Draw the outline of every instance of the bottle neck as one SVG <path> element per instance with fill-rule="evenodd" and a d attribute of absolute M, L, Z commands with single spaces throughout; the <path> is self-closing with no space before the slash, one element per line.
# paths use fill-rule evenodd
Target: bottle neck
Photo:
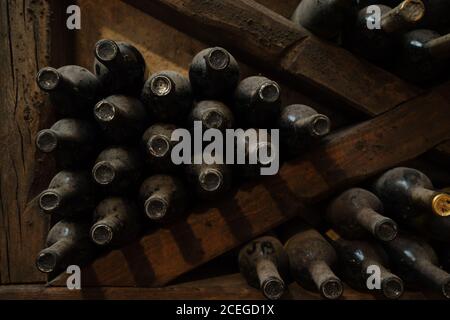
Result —
<path fill-rule="evenodd" d="M 335 299 L 340 297 L 343 291 L 342 285 L 341 281 L 337 278 L 329 266 L 325 261 L 321 260 L 315 260 L 308 266 L 308 270 L 312 279 L 322 296 L 328 299 Z"/>
<path fill-rule="evenodd" d="M 421 259 L 415 263 L 413 267 L 417 274 L 419 278 L 431 288 L 436 290 L 444 295 L 445 297 L 450 298 L 450 274 L 449 274 L 432 263 L 429 260 Z"/>
<path fill-rule="evenodd" d="M 39 253 L 36 263 L 38 269 L 42 272 L 48 273 L 63 269 L 70 261 L 70 256 L 73 250 L 74 246 L 73 239 L 60 239 L 50 246 L 51 247 L 46 248 Z"/>
<path fill-rule="evenodd" d="M 417 186 L 412 188 L 410 193 L 411 199 L 414 205 L 419 208 L 424 209 L 428 211 L 434 211 L 433 208 L 433 201 L 434 197 L 438 194 L 438 192 L 422 187 Z"/>
<path fill-rule="evenodd" d="M 285 290 L 285 285 L 278 271 L 277 267 L 274 262 L 268 259 L 262 259 L 257 262 L 256 266 L 256 270 L 258 278 L 260 283 L 260 287 L 266 297 L 271 300 L 278 299 L 281 297 Z"/>
<path fill-rule="evenodd" d="M 381 28 L 384 32 L 389 33 L 395 33 L 401 31 L 422 19 L 425 12 L 425 8 L 423 4 L 420 0 L 405 0 L 396 7 L 389 11 L 381 17 Z"/>
<path fill-rule="evenodd" d="M 356 220 L 358 224 L 377 238 L 383 241 L 389 241 L 395 238 L 397 231 L 397 226 L 394 221 L 388 218 L 383 216 L 371 208 L 365 207 L 356 212 Z"/>
<path fill-rule="evenodd" d="M 450 34 L 449 34 L 442 36 L 435 39 L 431 40 L 425 44 L 425 46 L 429 51 L 433 57 L 444 60 L 450 58 Z"/>

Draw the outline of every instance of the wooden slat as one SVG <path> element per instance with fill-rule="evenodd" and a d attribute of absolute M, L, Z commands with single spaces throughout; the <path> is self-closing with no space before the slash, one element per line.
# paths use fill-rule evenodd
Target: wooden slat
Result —
<path fill-rule="evenodd" d="M 45 277 L 37 271 L 34 265 L 34 257 L 41 248 L 48 229 L 48 220 L 38 213 L 35 204 L 32 200 L 48 181 L 54 166 L 48 158 L 40 158 L 36 155 L 34 143 L 35 135 L 38 130 L 49 123 L 51 113 L 44 94 L 42 94 L 35 83 L 34 76 L 39 68 L 48 65 L 61 65 L 64 59 L 68 57 L 70 50 L 66 43 L 68 37 L 61 26 L 66 26 L 63 20 L 65 13 L 65 1 L 19 1 L 9 0 L 0 2 L 0 74 L 2 75 L 0 97 L 1 118 L 0 123 L 0 283 L 16 283 L 45 281 Z M 57 24 L 58 33 L 50 33 Z"/>
<path fill-rule="evenodd" d="M 167 229 L 159 229 L 145 236 L 138 242 L 110 253 L 94 262 L 92 266 L 84 269 L 83 278 L 85 285 L 132 286 L 159 286 L 164 285 L 178 276 L 211 259 L 274 227 L 289 218 L 307 211 L 304 204 L 314 202 L 341 188 L 347 187 L 395 165 L 414 158 L 441 142 L 450 138 L 450 117 L 443 117 L 450 105 L 450 82 L 429 94 L 402 105 L 378 117 L 329 136 L 324 143 L 294 162 L 285 164 L 278 174 L 243 186 L 232 196 L 219 201 L 211 208 L 201 208 L 190 214 L 187 220 L 179 221 Z M 58 279 L 55 284 L 64 284 L 64 279 Z"/>
<path fill-rule="evenodd" d="M 163 288 L 135 288 L 125 287 L 82 288 L 81 290 L 69 290 L 63 287 L 47 287 L 40 285 L 32 285 L 6 286 L 0 287 L 0 300 L 15 299 L 31 300 L 38 299 L 42 300 L 73 299 L 107 299 L 114 300 L 119 299 L 134 300 L 153 300 L 157 299 L 172 300 L 195 300 L 199 299 L 218 300 L 259 300 L 264 298 L 260 291 L 249 286 L 239 274 L 233 274 L 209 279 L 170 286 Z M 283 299 L 308 300 L 317 300 L 322 298 L 317 293 L 308 291 L 302 288 L 295 283 L 291 283 L 289 288 Z M 372 300 L 377 297 L 367 292 L 359 292 L 351 288 L 346 286 L 344 290 L 343 300 Z M 424 299 L 425 297 L 421 292 L 406 292 L 402 298 L 403 300 L 414 299 Z"/>
<path fill-rule="evenodd" d="M 268 66 L 289 76 L 291 81 L 301 87 L 313 88 L 317 92 L 326 93 L 326 95 L 365 114 L 373 116 L 384 112 L 418 95 L 420 90 L 407 84 L 391 74 L 357 58 L 347 51 L 332 44 L 320 41 L 305 30 L 256 2 L 249 0 L 200 1 L 192 0 L 125 0 L 129 3 L 179 29 L 206 40 L 210 43 L 222 45 L 242 53 L 257 62 Z"/>

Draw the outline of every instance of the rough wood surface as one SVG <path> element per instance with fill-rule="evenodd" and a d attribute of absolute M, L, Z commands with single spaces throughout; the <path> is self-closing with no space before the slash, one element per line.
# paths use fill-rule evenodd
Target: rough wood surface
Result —
<path fill-rule="evenodd" d="M 108 299 L 115 300 L 119 299 L 152 300 L 156 299 L 171 300 L 195 300 L 199 299 L 218 300 L 259 300 L 264 298 L 260 291 L 249 286 L 247 284 L 240 274 L 233 274 L 214 278 L 170 286 L 163 288 L 132 288 L 114 287 L 92 288 L 83 288 L 80 290 L 69 290 L 64 287 L 46 287 L 42 285 L 22 285 L 6 286 L 0 287 L 0 300 L 15 299 L 20 299 L 29 300 L 38 299 L 42 300 L 79 299 Z M 283 299 L 308 300 L 316 300 L 321 299 L 320 295 L 314 292 L 307 291 L 296 284 L 292 283 L 289 288 Z M 359 292 L 351 288 L 346 286 L 344 290 L 342 300 L 372 300 L 377 298 L 370 293 L 364 292 Z M 414 299 L 424 299 L 425 297 L 421 292 L 406 292 L 402 298 L 403 300 Z"/>
<path fill-rule="evenodd" d="M 62 8 L 64 1 L 20 1 L 8 0 L 0 2 L 0 72 L 2 76 L 0 95 L 0 106 L 1 110 L 0 127 L 0 283 L 19 283 L 45 281 L 45 277 L 37 271 L 34 265 L 35 254 L 41 249 L 48 229 L 48 221 L 44 216 L 39 214 L 33 199 L 46 183 L 53 170 L 48 158 L 41 158 L 36 153 L 34 142 L 36 132 L 49 123 L 50 114 L 45 95 L 41 93 L 36 84 L 34 78 L 38 69 L 47 65 L 60 65 L 67 56 L 63 44 L 64 32 L 51 34 L 53 23 L 61 24 L 61 16 L 66 10 Z"/>
<path fill-rule="evenodd" d="M 299 87 L 313 88 L 314 92 L 325 93 L 329 97 L 368 115 L 376 115 L 384 112 L 417 95 L 419 90 L 407 84 L 391 74 L 357 58 L 347 51 L 334 45 L 321 41 L 287 19 L 251 0 L 225 0 L 221 1 L 201 0 L 125 0 L 129 3 L 162 20 L 167 23 L 213 44 L 223 45 L 250 57 L 249 61 L 261 63 L 288 76 Z"/>
<path fill-rule="evenodd" d="M 450 138 L 450 117 L 443 117 L 450 104 L 450 82 L 429 94 L 404 104 L 372 120 L 367 121 L 329 136 L 324 143 L 294 162 L 286 163 L 278 174 L 243 186 L 232 196 L 228 196 L 211 208 L 200 208 L 191 213 L 186 220 L 177 221 L 167 229 L 159 229 L 145 236 L 138 242 L 111 252 L 97 260 L 83 271 L 84 285 L 130 286 L 163 286 L 178 276 L 248 240 L 271 229 L 289 218 L 307 211 L 305 204 L 317 201 L 329 195 L 334 191 L 362 181 L 371 176 L 395 165 L 414 158 L 441 142 Z M 53 284 L 64 284 L 64 275 Z"/>

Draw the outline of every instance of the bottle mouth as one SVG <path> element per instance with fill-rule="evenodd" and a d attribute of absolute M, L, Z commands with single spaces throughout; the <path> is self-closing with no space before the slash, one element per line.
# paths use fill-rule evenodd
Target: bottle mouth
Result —
<path fill-rule="evenodd" d="M 217 190 L 222 186 L 223 182 L 223 176 L 221 172 L 219 170 L 215 169 L 205 169 L 199 176 L 199 181 L 200 185 L 205 191 L 212 192 Z"/>
<path fill-rule="evenodd" d="M 55 253 L 49 252 L 44 252 L 40 253 L 36 260 L 36 265 L 39 271 L 43 272 L 44 273 L 49 273 L 54 271 L 56 267 L 57 262 L 57 258 Z"/>
<path fill-rule="evenodd" d="M 116 110 L 115 106 L 111 103 L 107 101 L 103 100 L 99 102 L 95 105 L 94 111 L 94 115 L 97 120 L 103 122 L 107 122 L 111 121 L 115 118 Z"/>
<path fill-rule="evenodd" d="M 276 300 L 281 298 L 285 291 L 285 286 L 284 282 L 280 279 L 276 278 L 270 278 L 264 282 L 261 287 L 263 293 L 265 297 L 271 300 Z"/>
<path fill-rule="evenodd" d="M 397 235 L 398 229 L 397 224 L 392 220 L 387 218 L 379 222 L 375 227 L 375 236 L 379 239 L 383 241 L 390 241 L 394 239 Z"/>
<path fill-rule="evenodd" d="M 48 129 L 44 129 L 39 132 L 36 138 L 36 145 L 40 151 L 48 153 L 53 151 L 56 149 L 58 142 L 57 136 L 52 130 Z"/>
<path fill-rule="evenodd" d="M 319 137 L 321 137 L 327 135 L 330 131 L 330 122 L 329 118 L 324 115 L 317 115 L 312 122 L 310 127 L 312 135 Z"/>
<path fill-rule="evenodd" d="M 145 201 L 145 206 L 144 204 L 146 214 L 150 219 L 155 220 L 160 220 L 165 217 L 167 213 L 169 205 L 167 201 L 164 199 L 157 197 L 151 197 Z"/>
<path fill-rule="evenodd" d="M 337 299 L 341 297 L 343 292 L 343 287 L 342 282 L 338 279 L 328 279 L 321 285 L 320 290 L 321 293 L 324 298 L 332 300 Z"/>
<path fill-rule="evenodd" d="M 53 90 L 58 86 L 60 81 L 60 77 L 59 73 L 55 68 L 47 67 L 46 68 L 42 68 L 38 73 L 36 77 L 37 83 L 40 88 L 45 91 L 49 91 Z"/>
<path fill-rule="evenodd" d="M 213 69 L 218 71 L 227 68 L 230 62 L 230 56 L 227 51 L 221 48 L 212 48 L 209 52 L 206 58 L 206 60 L 209 66 Z"/>
<path fill-rule="evenodd" d="M 387 279 L 382 282 L 382 291 L 384 296 L 389 299 L 396 299 L 400 298 L 403 293 L 404 289 L 403 283 L 401 279 L 396 277 L 392 277 L 392 278 Z"/>
<path fill-rule="evenodd" d="M 92 173 L 94 178 L 96 182 L 102 185 L 106 185 L 112 183 L 115 177 L 115 170 L 113 166 L 109 163 L 105 161 L 101 161 L 94 166 Z"/>
<path fill-rule="evenodd" d="M 445 298 L 450 299 L 450 280 L 447 281 L 447 282 L 443 284 L 442 288 L 442 292 Z"/>
<path fill-rule="evenodd" d="M 223 114 L 215 110 L 211 110 L 211 111 L 206 112 L 202 118 L 202 121 L 206 128 L 210 128 L 217 129 L 221 128 L 224 122 L 224 118 Z"/>
<path fill-rule="evenodd" d="M 60 195 L 53 191 L 45 191 L 40 195 L 39 200 L 39 205 L 41 209 L 47 212 L 49 212 L 53 211 L 59 207 L 61 203 L 61 199 Z"/>
<path fill-rule="evenodd" d="M 111 40 L 104 39 L 99 41 L 98 41 L 95 46 L 95 55 L 98 60 L 102 62 L 110 62 L 114 60 L 117 56 L 119 52 L 119 48 L 116 42 L 115 42 Z"/>
<path fill-rule="evenodd" d="M 150 88 L 153 94 L 157 96 L 165 96 L 169 94 L 172 90 L 172 82 L 170 78 L 166 76 L 162 75 L 158 75 L 153 78 L 150 83 Z"/>
<path fill-rule="evenodd" d="M 432 209 L 435 214 L 439 216 L 446 217 L 450 216 L 450 194 L 440 193 L 433 198 L 432 203 Z"/>
<path fill-rule="evenodd" d="M 272 81 L 265 83 L 261 85 L 258 91 L 259 98 L 263 101 L 268 103 L 272 103 L 278 100 L 280 96 L 280 90 L 279 85 Z"/>
<path fill-rule="evenodd" d="M 101 245 L 101 246 L 109 244 L 112 241 L 113 237 L 113 231 L 111 227 L 105 224 L 97 224 L 92 227 L 90 234 L 91 234 L 91 238 L 96 245 Z"/>
<path fill-rule="evenodd" d="M 147 144 L 149 153 L 154 156 L 160 158 L 160 157 L 164 157 L 168 152 L 170 148 L 170 143 L 166 137 L 161 135 L 155 135 L 150 138 Z"/>
<path fill-rule="evenodd" d="M 403 1 L 400 7 L 400 13 L 401 15 L 405 20 L 406 21 L 411 23 L 416 22 L 422 19 L 425 13 L 425 7 L 422 1 L 416 0 L 405 0 L 407 1 Z"/>

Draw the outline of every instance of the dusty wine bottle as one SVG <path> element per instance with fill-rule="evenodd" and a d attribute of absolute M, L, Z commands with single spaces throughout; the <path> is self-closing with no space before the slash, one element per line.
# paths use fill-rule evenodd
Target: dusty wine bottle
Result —
<path fill-rule="evenodd" d="M 396 267 L 399 275 L 408 283 L 413 285 L 418 282 L 450 299 L 450 275 L 446 272 L 438 267 L 438 259 L 433 249 L 425 242 L 418 238 L 403 234 L 397 236 L 394 240 L 385 243 L 389 256 Z"/>
<path fill-rule="evenodd" d="M 367 234 L 371 234 L 378 239 L 384 241 L 389 241 L 396 237 L 397 231 L 397 225 L 393 220 L 382 215 L 383 209 L 383 205 L 376 195 L 366 190 L 359 188 L 353 188 L 344 192 L 332 201 L 327 211 L 327 218 L 337 232 L 349 240 L 356 239 L 363 239 Z"/>
<path fill-rule="evenodd" d="M 163 173 L 173 172 L 177 168 L 172 161 L 171 156 L 172 149 L 178 142 L 170 140 L 173 132 L 177 127 L 175 125 L 158 123 L 148 128 L 144 133 L 141 140 L 141 144 L 146 153 L 146 160 L 149 164 L 149 166 L 154 172 Z"/>
<path fill-rule="evenodd" d="M 101 94 L 101 85 L 96 76 L 86 69 L 82 67 L 74 65 L 67 65 L 57 69 L 49 67 L 40 69 L 36 77 L 36 81 L 40 89 L 48 93 L 52 104 L 57 107 L 58 114 L 65 117 L 85 117 L 90 113 L 94 105 L 98 100 Z"/>
<path fill-rule="evenodd" d="M 263 236 L 252 241 L 246 245 L 240 250 L 238 259 L 239 267 L 241 273 L 248 283 L 250 285 L 261 290 L 267 299 L 274 300 L 281 298 L 286 288 L 284 280 L 288 272 L 289 262 L 287 255 L 282 245 L 278 239 L 270 236 Z"/>
<path fill-rule="evenodd" d="M 281 104 L 280 87 L 276 82 L 262 76 L 252 76 L 242 80 L 236 89 L 234 96 L 234 102 L 233 111 L 240 125 L 245 127 L 266 128 L 271 128 L 279 117 Z"/>
<path fill-rule="evenodd" d="M 177 178 L 167 175 L 159 175 L 154 175 L 146 179 L 141 186 L 139 193 L 140 200 L 145 212 L 146 216 L 153 221 L 162 222 L 172 221 L 174 219 L 180 216 L 185 212 L 187 205 L 187 194 L 186 189 L 182 182 Z"/>
<path fill-rule="evenodd" d="M 46 273 L 59 272 L 64 271 L 68 266 L 73 264 L 81 266 L 89 261 L 95 255 L 95 247 L 89 238 L 89 224 L 82 222 L 75 222 L 71 220 L 61 220 L 52 227 L 47 235 L 46 248 L 40 251 L 36 260 L 36 265 L 39 271 Z"/>
<path fill-rule="evenodd" d="M 200 198 L 207 199 L 219 197 L 231 188 L 231 171 L 228 165 L 215 163 L 211 164 L 201 163 L 203 164 L 192 164 L 186 166 L 187 179 L 189 183 L 194 189 L 196 193 Z"/>
<path fill-rule="evenodd" d="M 374 188 L 376 194 L 380 198 L 388 212 L 394 215 L 400 220 L 405 221 L 419 215 L 426 210 L 428 212 L 433 213 L 439 216 L 450 216 L 450 195 L 445 193 L 434 190 L 432 183 L 428 177 L 420 171 L 411 168 L 400 167 L 389 170 L 376 180 Z"/>
<path fill-rule="evenodd" d="M 290 238 L 285 245 L 285 249 L 289 258 L 291 274 L 294 279 L 302 286 L 311 290 L 317 289 L 325 299 L 337 299 L 343 294 L 343 286 L 341 281 L 333 272 L 331 268 L 337 263 L 337 256 L 335 251 L 331 245 L 324 239 L 320 233 L 313 229 L 307 229 L 299 232 Z"/>
<path fill-rule="evenodd" d="M 335 40 L 339 35 L 343 27 L 344 21 L 351 11 L 353 0 L 302 0 L 297 7 L 291 18 L 293 22 L 302 26 L 318 36 L 330 40 Z"/>
<path fill-rule="evenodd" d="M 65 118 L 56 122 L 48 129 L 43 129 L 37 133 L 36 142 L 37 148 L 42 152 L 55 154 L 58 165 L 63 168 L 75 168 L 80 167 L 93 161 L 98 141 L 98 132 L 97 127 L 85 120 L 70 118 Z"/>
<path fill-rule="evenodd" d="M 297 155 L 307 146 L 329 133 L 330 129 L 330 120 L 327 116 L 320 114 L 315 110 L 309 106 L 298 104 L 293 104 L 282 109 L 280 117 L 278 121 L 278 125 L 280 132 L 280 140 L 283 146 L 283 149 L 288 151 L 290 154 Z"/>
<path fill-rule="evenodd" d="M 449 65 L 450 55 L 450 33 L 446 35 L 442 36 L 435 31 L 423 29 L 419 29 L 404 34 L 401 41 L 401 56 L 398 60 L 397 66 L 397 70 L 400 76 L 412 82 L 423 84 L 427 84 L 436 80 L 440 80 L 448 74 L 447 71 Z"/>
<path fill-rule="evenodd" d="M 343 239 L 333 230 L 328 230 L 326 235 L 336 250 L 339 258 L 342 274 L 346 282 L 356 289 L 369 290 L 374 290 L 378 292 L 388 299 L 399 299 L 403 293 L 404 289 L 403 281 L 397 276 L 387 270 L 388 262 L 388 257 L 385 251 L 381 247 L 374 243 L 367 241 L 351 241 Z M 372 268 L 377 267 L 380 271 L 380 287 L 368 287 L 368 277 L 373 274 Z"/>
<path fill-rule="evenodd" d="M 98 102 L 94 109 L 94 117 L 104 132 L 107 139 L 114 143 L 122 143 L 136 139 L 141 136 L 148 123 L 147 113 L 142 103 L 137 99 L 132 97 L 120 95 L 112 95 Z"/>
<path fill-rule="evenodd" d="M 236 164 L 235 166 L 238 172 L 245 178 L 254 178 L 261 175 L 261 168 L 271 166 L 272 162 L 278 157 L 277 153 L 279 148 L 277 147 L 269 134 L 262 135 L 259 130 L 255 130 L 256 134 L 253 138 L 246 135 L 238 135 L 236 141 Z M 239 154 L 242 154 L 246 157 L 239 162 Z M 243 161 L 243 165 L 239 163 Z M 243 151 L 241 149 L 243 145 Z"/>
<path fill-rule="evenodd" d="M 182 124 L 185 120 L 192 107 L 193 101 L 190 82 L 187 78 L 175 71 L 161 71 L 150 76 L 148 80 L 145 83 L 141 94 L 141 98 L 149 113 L 152 121 L 173 123 L 178 124 Z"/>
<path fill-rule="evenodd" d="M 111 147 L 102 151 L 97 158 L 94 166 L 92 170 L 92 175 L 95 181 L 110 192 L 114 193 L 131 192 L 134 186 L 136 186 L 139 181 L 141 176 L 142 162 L 141 156 L 136 150 L 123 147 Z"/>
<path fill-rule="evenodd" d="M 94 223 L 90 230 L 90 236 L 93 242 L 100 246 L 105 246 L 107 245 L 115 247 L 121 246 L 128 243 L 138 237 L 142 226 L 140 222 L 138 210 L 132 202 L 124 198 L 118 197 L 108 197 L 100 202 L 97 206 L 94 212 Z"/>
<path fill-rule="evenodd" d="M 211 129 L 217 129 L 224 133 L 226 129 L 234 128 L 234 118 L 233 114 L 229 108 L 223 103 L 219 101 L 211 100 L 202 100 L 204 101 L 197 102 L 194 107 L 191 111 L 188 120 L 188 127 L 193 128 L 194 121 L 201 121 L 204 130 Z"/>
<path fill-rule="evenodd" d="M 132 44 L 106 39 L 102 39 L 95 44 L 94 55 L 95 53 L 94 69 L 96 75 L 108 93 L 122 94 L 136 96 L 140 94 L 145 78 L 146 66 L 145 61 L 141 53 Z"/>
<path fill-rule="evenodd" d="M 355 26 L 351 30 L 348 36 L 349 43 L 353 50 L 369 60 L 377 62 L 384 62 L 390 60 L 395 52 L 395 35 L 405 31 L 421 20 L 424 15 L 425 9 L 421 0 L 405 0 L 396 7 L 392 8 L 384 5 L 378 5 L 381 12 L 381 19 L 377 22 L 378 16 L 366 8 L 361 9 L 358 14 Z"/>
<path fill-rule="evenodd" d="M 218 100 L 225 99 L 232 94 L 239 81 L 240 73 L 238 64 L 233 56 L 225 49 L 218 47 L 203 49 L 198 54 L 194 56 L 189 68 L 189 77 L 194 94 L 198 100 Z"/>
<path fill-rule="evenodd" d="M 52 214 L 57 214 L 66 217 L 79 217 L 90 213 L 94 206 L 94 198 L 95 190 L 88 173 L 81 171 L 59 171 L 52 179 L 47 189 L 42 192 L 39 196 L 38 201 L 40 207 L 45 213 Z"/>

